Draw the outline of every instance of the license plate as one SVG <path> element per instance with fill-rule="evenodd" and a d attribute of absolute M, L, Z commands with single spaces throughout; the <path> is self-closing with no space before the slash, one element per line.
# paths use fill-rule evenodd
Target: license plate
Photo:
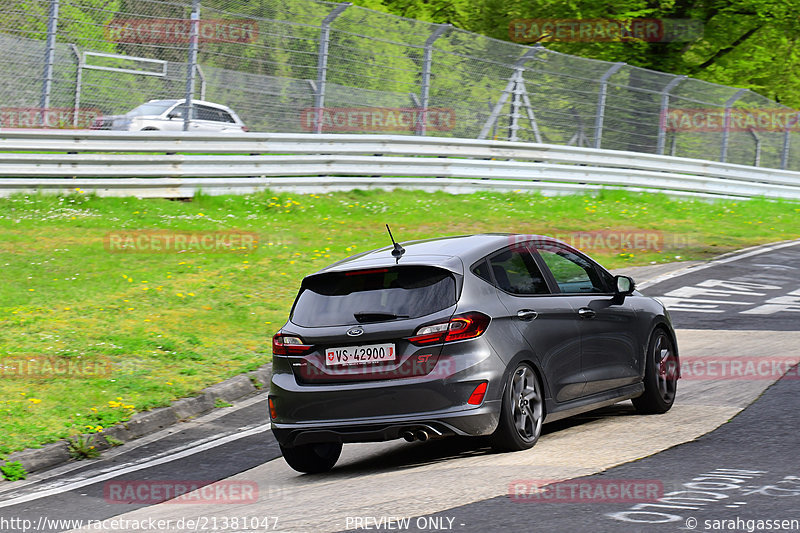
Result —
<path fill-rule="evenodd" d="M 381 344 L 359 346 L 351 346 L 331 348 L 326 349 L 326 366 L 355 365 L 387 361 L 394 361 L 396 358 L 395 344 L 391 343 Z"/>

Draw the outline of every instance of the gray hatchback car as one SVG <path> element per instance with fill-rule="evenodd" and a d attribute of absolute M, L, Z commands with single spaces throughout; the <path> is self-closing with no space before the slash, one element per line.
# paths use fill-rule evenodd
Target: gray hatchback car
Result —
<path fill-rule="evenodd" d="M 268 400 L 272 426 L 286 462 L 298 472 L 325 472 L 335 465 L 344 443 L 404 439 L 410 441 L 451 436 L 490 436 L 492 447 L 503 452 L 532 448 L 541 433 L 542 424 L 630 399 L 640 413 L 664 413 L 673 405 L 679 373 L 677 343 L 668 313 L 661 303 L 636 291 L 632 278 L 612 275 L 586 255 L 563 242 L 540 235 L 482 234 L 409 242 L 367 252 L 343 260 L 304 278 L 287 322 L 273 338 L 273 373 Z"/>

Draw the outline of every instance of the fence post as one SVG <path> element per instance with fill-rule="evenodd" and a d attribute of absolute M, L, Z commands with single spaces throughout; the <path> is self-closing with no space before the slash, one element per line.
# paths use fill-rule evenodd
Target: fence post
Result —
<path fill-rule="evenodd" d="M 786 127 L 784 133 L 783 145 L 781 155 L 781 169 L 786 170 L 788 165 L 788 161 L 790 144 L 790 131 L 792 126 L 797 126 L 800 122 L 800 112 L 792 119 L 788 119 Z"/>
<path fill-rule="evenodd" d="M 42 126 L 46 126 L 46 115 L 48 108 L 49 110 L 52 85 L 54 57 L 57 32 L 57 27 L 59 8 L 59 0 L 50 0 L 50 7 L 45 52 L 42 91 L 40 102 L 40 109 Z"/>
<path fill-rule="evenodd" d="M 523 75 L 521 69 L 517 69 L 514 74 L 515 84 L 512 92 L 511 113 L 511 118 L 509 126 L 509 141 L 513 142 L 518 141 L 518 137 L 517 133 L 519 126 L 520 109 L 522 102 L 522 93 L 523 87 L 521 80 Z"/>
<path fill-rule="evenodd" d="M 206 100 L 206 78 L 204 73 L 200 65 L 196 63 L 196 73 L 200 80 L 200 100 Z"/>
<path fill-rule="evenodd" d="M 726 101 L 724 114 L 723 133 L 721 147 L 720 162 L 726 162 L 727 158 L 728 147 L 730 128 L 731 109 L 734 103 L 749 90 L 747 89 L 740 89 Z"/>
<path fill-rule="evenodd" d="M 427 112 L 429 104 L 430 83 L 432 59 L 432 46 L 436 40 L 451 29 L 453 25 L 447 24 L 438 24 L 430 35 L 426 40 L 424 48 L 422 78 L 420 100 L 421 113 L 416 114 L 416 126 L 415 131 L 416 135 L 425 136 L 426 132 Z"/>
<path fill-rule="evenodd" d="M 755 142 L 755 152 L 754 161 L 753 165 L 758 167 L 760 163 L 761 147 L 761 140 L 759 136 L 755 132 L 754 128 L 748 128 L 748 131 L 753 138 Z"/>
<path fill-rule="evenodd" d="M 317 76 L 315 100 L 314 110 L 315 114 L 315 126 L 314 131 L 318 134 L 322 132 L 322 111 L 324 107 L 325 86 L 326 82 L 327 70 L 328 53 L 330 37 L 330 24 L 346 9 L 353 4 L 350 3 L 341 3 L 334 8 L 323 20 L 321 26 L 319 47 L 318 49 Z"/>
<path fill-rule="evenodd" d="M 193 106 L 192 103 L 194 88 L 194 82 L 197 59 L 199 35 L 200 7 L 200 0 L 193 0 L 192 7 L 190 30 L 190 38 L 189 55 L 187 67 L 187 73 L 184 110 L 183 131 L 188 131 Z"/>
<path fill-rule="evenodd" d="M 493 125 L 498 119 L 500 113 L 510 94 L 514 91 L 519 79 L 524 71 L 524 64 L 538 53 L 541 48 L 538 44 L 529 48 L 515 63 L 513 67 L 514 71 L 500 97 L 492 109 L 489 116 L 477 138 L 480 139 L 485 139 Z"/>
<path fill-rule="evenodd" d="M 79 114 L 82 84 L 83 57 L 75 44 L 70 43 L 69 45 L 73 53 L 76 57 L 76 81 L 74 98 L 73 121 L 73 127 L 77 129 L 79 121 Z"/>
<path fill-rule="evenodd" d="M 599 81 L 601 85 L 598 97 L 597 109 L 595 119 L 595 135 L 594 148 L 601 148 L 601 143 L 603 126 L 607 91 L 607 82 L 610 77 L 622 68 L 626 64 L 623 62 L 618 62 L 611 66 L 603 75 Z"/>
<path fill-rule="evenodd" d="M 669 104 L 669 98 L 671 90 L 687 77 L 686 74 L 675 78 L 669 82 L 662 92 L 660 108 L 660 114 L 659 129 L 657 141 L 657 152 L 659 155 L 663 155 L 665 147 L 666 135 L 666 115 Z"/>

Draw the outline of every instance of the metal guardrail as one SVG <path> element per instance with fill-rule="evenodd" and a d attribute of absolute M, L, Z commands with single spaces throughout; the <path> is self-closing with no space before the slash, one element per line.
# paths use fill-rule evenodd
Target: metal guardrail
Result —
<path fill-rule="evenodd" d="M 416 136 L 269 133 L 207 134 L 192 132 L 130 132 L 43 130 L 0 130 L 0 196 L 18 192 L 69 192 L 78 188 L 106 196 L 189 197 L 201 189 L 208 194 L 247 193 L 266 188 L 311 191 L 356 188 L 414 188 L 469 192 L 477 190 L 540 190 L 548 194 L 607 188 L 619 188 L 703 197 L 749 198 L 759 196 L 800 200 L 800 173 L 789 171 L 659 155 L 547 144 Z"/>

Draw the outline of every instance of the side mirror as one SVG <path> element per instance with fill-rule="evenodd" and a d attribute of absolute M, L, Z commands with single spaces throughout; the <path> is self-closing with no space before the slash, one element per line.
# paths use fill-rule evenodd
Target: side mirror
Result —
<path fill-rule="evenodd" d="M 635 282 L 631 277 L 618 275 L 614 277 L 615 285 L 615 296 L 627 296 L 633 293 L 635 286 Z"/>
<path fill-rule="evenodd" d="M 167 118 L 171 120 L 174 118 L 180 117 L 179 116 L 179 114 L 174 112 L 172 112 L 167 115 Z"/>

